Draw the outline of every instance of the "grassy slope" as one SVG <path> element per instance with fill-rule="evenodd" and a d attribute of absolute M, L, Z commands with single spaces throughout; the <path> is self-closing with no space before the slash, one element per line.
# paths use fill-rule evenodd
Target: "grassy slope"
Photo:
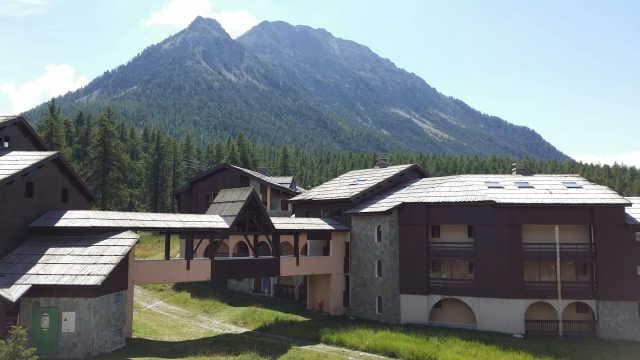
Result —
<path fill-rule="evenodd" d="M 624 342 L 613 342 L 594 339 L 572 339 L 540 338 L 518 339 L 505 335 L 457 330 L 449 330 L 419 327 L 386 326 L 381 324 L 349 320 L 308 313 L 300 305 L 264 298 L 235 293 L 213 287 L 209 284 L 156 285 L 144 287 L 158 294 L 168 303 L 195 311 L 226 322 L 268 333 L 284 335 L 315 342 L 321 342 L 406 359 L 612 359 L 637 359 L 640 353 L 640 344 Z M 162 334 L 154 333 L 140 311 L 136 311 L 135 336 L 159 338 Z M 195 341 L 200 342 L 208 348 L 214 348 L 220 335 Z M 307 358 L 307 354 L 293 354 L 283 353 L 282 355 Z M 252 357 L 266 355 L 251 353 Z M 194 334 L 196 338 L 208 334 Z M 144 330 L 139 327 L 144 321 Z M 229 351 L 238 351 L 232 346 Z M 236 343 L 240 349 L 245 347 Z"/>
<path fill-rule="evenodd" d="M 164 258 L 164 235 L 157 235 L 147 232 L 140 232 L 140 240 L 136 247 L 135 253 L 137 259 L 160 259 Z M 171 239 L 171 248 L 170 253 L 172 257 L 177 256 L 179 252 L 180 240 L 177 235 L 173 235 Z"/>

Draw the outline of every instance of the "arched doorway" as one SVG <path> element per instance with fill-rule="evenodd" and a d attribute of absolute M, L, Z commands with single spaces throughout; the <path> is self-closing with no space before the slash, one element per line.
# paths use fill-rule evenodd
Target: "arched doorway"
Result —
<path fill-rule="evenodd" d="M 595 317 L 594 312 L 590 306 L 586 303 L 577 301 L 569 304 L 565 307 L 562 313 L 562 321 L 563 335 L 591 336 L 595 335 Z"/>
<path fill-rule="evenodd" d="M 293 246 L 290 242 L 286 241 L 282 241 L 281 243 L 280 241 L 280 255 L 283 256 L 289 256 L 293 255 Z"/>
<path fill-rule="evenodd" d="M 257 248 L 257 252 L 258 256 L 271 256 L 271 251 L 270 247 L 268 243 L 264 241 L 260 241 L 258 244 Z"/>
<path fill-rule="evenodd" d="M 558 315 L 556 309 L 551 304 L 544 302 L 535 302 L 528 307 L 525 313 L 525 334 L 530 335 L 558 335 L 559 327 Z"/>
<path fill-rule="evenodd" d="M 250 256 L 249 249 L 246 243 L 242 241 L 240 241 L 235 245 L 232 256 L 235 257 L 248 257 Z"/>
<path fill-rule="evenodd" d="M 215 255 L 215 257 L 229 257 L 229 248 L 226 242 L 221 242 L 218 246 Z M 211 258 L 211 252 L 214 248 L 214 244 L 209 244 L 206 248 L 204 252 L 204 257 L 209 258 Z"/>
<path fill-rule="evenodd" d="M 476 328 L 476 317 L 471 308 L 461 300 L 453 298 L 447 298 L 439 301 L 432 307 L 429 317 L 429 323 L 441 326 L 465 328 Z"/>

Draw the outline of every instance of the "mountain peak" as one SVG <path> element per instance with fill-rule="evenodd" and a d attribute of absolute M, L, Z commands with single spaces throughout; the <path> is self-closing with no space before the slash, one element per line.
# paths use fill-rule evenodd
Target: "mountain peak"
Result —
<path fill-rule="evenodd" d="M 226 31 L 222 27 L 219 22 L 212 18 L 206 18 L 201 16 L 197 16 L 184 31 L 198 33 L 204 35 L 214 35 L 218 37 L 229 38 L 230 40 L 230 37 Z"/>

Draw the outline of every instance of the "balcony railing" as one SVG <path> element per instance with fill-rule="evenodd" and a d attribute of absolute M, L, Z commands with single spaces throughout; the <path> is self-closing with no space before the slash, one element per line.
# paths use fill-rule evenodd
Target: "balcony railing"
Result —
<path fill-rule="evenodd" d="M 554 336 L 559 334 L 559 320 L 525 320 L 525 333 L 528 335 L 552 335 Z"/>
<path fill-rule="evenodd" d="M 591 336 L 595 335 L 595 321 L 591 320 L 563 320 L 562 324 L 563 330 L 563 335 L 587 336 Z"/>
<path fill-rule="evenodd" d="M 585 298 L 593 297 L 597 288 L 597 284 L 590 281 L 565 281 L 563 280 L 561 284 L 562 297 Z M 528 296 L 555 297 L 557 296 L 557 281 L 525 281 L 524 284 Z"/>
<path fill-rule="evenodd" d="M 451 279 L 433 278 L 429 278 L 430 285 L 431 291 L 438 292 L 448 293 L 453 295 L 464 292 L 473 287 L 473 279 Z"/>
<path fill-rule="evenodd" d="M 472 254 L 474 249 L 474 242 L 430 242 L 430 249 L 433 256 L 467 256 Z"/>
<path fill-rule="evenodd" d="M 546 252 L 555 253 L 556 249 L 556 242 L 535 243 L 531 243 L 523 242 L 522 247 L 525 252 Z M 582 242 L 578 243 L 564 243 L 560 242 L 560 252 L 581 253 L 586 253 L 588 254 L 592 252 L 592 247 L 590 243 L 586 243 Z"/>

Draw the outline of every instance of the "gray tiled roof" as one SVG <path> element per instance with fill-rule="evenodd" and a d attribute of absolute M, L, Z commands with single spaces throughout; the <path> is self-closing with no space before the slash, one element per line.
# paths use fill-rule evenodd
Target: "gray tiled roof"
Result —
<path fill-rule="evenodd" d="M 318 230 L 343 231 L 348 231 L 350 228 L 332 219 L 320 218 L 278 217 L 271 217 L 271 220 L 276 230 L 286 231 L 287 230 L 311 231 Z"/>
<path fill-rule="evenodd" d="M 350 171 L 311 189 L 291 199 L 292 201 L 307 200 L 333 200 L 350 199 L 400 173 L 412 167 L 416 166 L 412 164 L 391 166 L 384 168 L 375 168 L 356 170 Z"/>
<path fill-rule="evenodd" d="M 632 206 L 626 208 L 626 222 L 630 224 L 640 225 L 640 197 L 627 197 L 627 200 L 631 202 Z"/>
<path fill-rule="evenodd" d="M 8 178 L 39 163 L 40 162 L 49 158 L 57 154 L 55 151 L 10 151 L 10 152 L 0 155 L 0 181 Z"/>
<path fill-rule="evenodd" d="M 348 212 L 353 213 L 384 212 L 404 203 L 430 203 L 434 204 L 449 203 L 475 203 L 482 202 L 500 204 L 529 204 L 562 205 L 629 205 L 628 201 L 606 186 L 594 184 L 577 175 L 535 175 L 531 176 L 511 175 L 459 175 L 443 177 L 424 178 L 403 185 L 378 196 L 357 206 Z M 532 188 L 518 188 L 514 182 L 527 181 Z M 489 188 L 485 182 L 498 182 L 503 188 Z M 575 182 L 581 188 L 567 188 L 563 182 Z"/>
<path fill-rule="evenodd" d="M 234 222 L 236 217 L 239 215 L 247 200 L 251 195 L 254 190 L 252 187 L 245 187 L 241 188 L 222 189 L 216 196 L 212 203 L 210 205 L 206 213 L 213 215 L 220 215 L 230 226 Z"/>
<path fill-rule="evenodd" d="M 54 210 L 46 213 L 30 224 L 31 228 L 86 228 L 109 229 L 164 230 L 210 230 L 229 229 L 226 223 L 219 215 L 193 214 L 155 213 L 84 210 Z"/>
<path fill-rule="evenodd" d="M 131 250 L 138 240 L 138 235 L 129 231 L 118 233 L 109 233 L 82 235 L 40 235 L 29 238 L 9 254 L 0 260 L 0 296 L 12 302 L 17 301 L 32 285 L 72 285 L 91 286 L 100 285 Z"/>

